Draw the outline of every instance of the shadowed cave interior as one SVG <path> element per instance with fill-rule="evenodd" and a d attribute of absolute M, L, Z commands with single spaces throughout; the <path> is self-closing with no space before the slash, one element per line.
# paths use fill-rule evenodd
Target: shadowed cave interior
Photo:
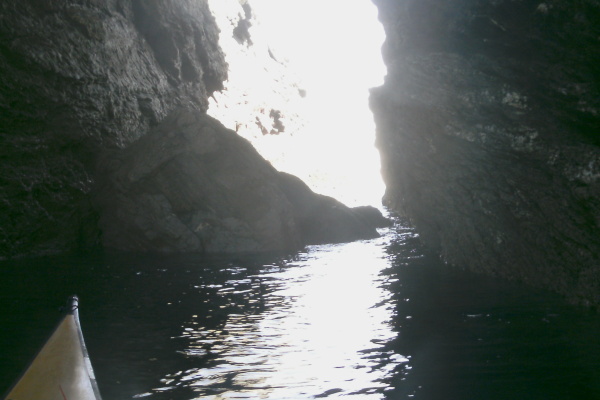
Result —
<path fill-rule="evenodd" d="M 599 304 L 598 117 L 598 6 L 595 2 L 473 1 L 368 1 L 347 17 L 328 20 L 325 9 L 291 2 L 279 10 L 263 2 L 173 2 L 112 0 L 105 3 L 8 1 L 1 6 L 0 91 L 2 156 L 0 254 L 3 259 L 106 248 L 130 251 L 193 252 L 224 252 L 290 249 L 311 243 L 344 241 L 377 235 L 375 230 L 382 220 L 375 210 L 349 209 L 332 199 L 316 195 L 293 177 L 278 173 L 260 158 L 266 154 L 278 169 L 295 173 L 294 165 L 315 167 L 301 178 L 309 180 L 316 170 L 331 172 L 337 156 L 346 157 L 347 171 L 337 172 L 329 181 L 358 185 L 360 193 L 378 194 L 382 188 L 363 186 L 378 179 L 378 161 L 385 186 L 384 206 L 390 213 L 408 218 L 425 244 L 449 264 L 549 288 L 580 304 Z M 375 43 L 386 38 L 380 51 L 388 71 L 361 83 L 372 88 L 369 102 L 376 128 L 360 121 L 356 110 L 365 103 L 347 103 L 324 114 L 329 94 L 318 88 L 329 85 L 351 99 L 357 71 L 376 64 L 380 49 L 363 50 L 360 46 L 361 16 L 379 19 L 372 27 Z M 315 36 L 273 34 L 285 24 L 294 32 L 330 23 L 332 40 L 319 48 Z M 369 139 L 349 140 L 375 128 L 378 153 L 367 153 Z M 201 115 L 208 112 L 238 134 L 223 133 L 227 129 Z M 299 64 L 313 74 L 310 80 L 296 73 Z M 173 117 L 183 109 L 198 116 Z M 310 107 L 311 95 L 326 101 Z M 327 192 L 317 179 L 310 184 Z M 326 117 L 315 118 L 314 106 Z M 309 146 L 299 140 L 312 135 Z M 259 154 L 241 136 L 251 140 Z M 336 3 L 338 13 L 347 6 Z M 346 154 L 351 142 L 359 143 Z"/>
<path fill-rule="evenodd" d="M 56 320 L 46 310 L 76 290 L 82 299 L 82 322 L 103 396 L 179 400 L 195 398 L 317 398 L 351 396 L 362 399 L 598 398 L 600 274 L 600 102 L 600 6 L 596 0 L 363 0 L 359 1 L 235 0 L 3 0 L 0 7 L 0 263 L 4 277 L 0 287 L 0 318 L 4 322 L 0 387 L 8 387 Z"/>

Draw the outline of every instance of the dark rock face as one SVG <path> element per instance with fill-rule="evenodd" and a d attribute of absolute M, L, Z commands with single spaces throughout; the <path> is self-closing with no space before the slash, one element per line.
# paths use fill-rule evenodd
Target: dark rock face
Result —
<path fill-rule="evenodd" d="M 372 91 L 371 106 L 375 114 L 384 177 L 387 187 L 385 200 L 390 207 L 410 217 L 425 243 L 440 253 L 450 263 L 551 288 L 580 303 L 600 305 L 600 95 L 600 4 L 596 1 L 519 1 L 376 0 L 387 35 L 383 51 L 388 70 L 385 85 Z"/>
<path fill-rule="evenodd" d="M 364 210 L 353 211 L 330 198 L 315 194 L 296 178 L 278 172 L 258 155 L 250 144 L 205 115 L 210 94 L 223 87 L 228 68 L 218 44 L 219 31 L 205 0 L 152 0 L 60 1 L 8 0 L 0 3 L 0 156 L 2 172 L 0 179 L 0 258 L 46 254 L 99 246 L 135 251 L 162 251 L 227 252 L 288 250 L 310 243 L 345 241 L 376 236 L 377 217 Z M 174 110 L 184 108 L 196 110 L 192 112 L 179 111 L 167 118 Z"/>
<path fill-rule="evenodd" d="M 96 215 L 88 199 L 94 182 L 93 169 L 95 154 L 102 148 L 124 147 L 144 134 L 175 108 L 184 105 L 206 110 L 208 96 L 221 86 L 226 76 L 227 66 L 218 44 L 218 29 L 205 1 L 179 0 L 149 0 L 61 1 L 8 0 L 0 2 L 0 156 L 2 172 L 0 182 L 0 257 L 49 253 L 93 245 L 97 239 Z"/>
<path fill-rule="evenodd" d="M 158 127 L 123 151 L 115 151 L 105 155 L 99 163 L 100 176 L 104 177 L 97 191 L 96 200 L 101 211 L 100 223 L 104 246 L 127 251 L 192 252 L 246 252 L 292 250 L 309 243 L 337 242 L 376 237 L 377 216 L 367 214 L 369 210 L 352 210 L 331 198 L 315 194 L 298 178 L 277 171 L 257 153 L 250 143 L 212 118 L 203 113 L 180 110 L 167 117 Z"/>

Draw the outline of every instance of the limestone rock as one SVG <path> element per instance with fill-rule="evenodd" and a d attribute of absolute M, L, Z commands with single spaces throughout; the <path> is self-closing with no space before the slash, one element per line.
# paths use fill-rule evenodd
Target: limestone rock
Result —
<path fill-rule="evenodd" d="M 371 106 L 375 113 L 388 205 L 411 218 L 421 235 L 422 240 L 451 263 L 492 274 L 517 279 L 558 291 L 577 303 L 600 304 L 600 135 L 599 25 L 600 9 L 596 1 L 507 1 L 375 0 L 387 37 L 383 50 L 388 72 L 385 85 L 372 91 Z"/>
<path fill-rule="evenodd" d="M 364 211 L 355 211 L 331 198 L 315 194 L 298 178 L 277 171 L 257 153 L 250 143 L 205 114 L 186 110 L 179 110 L 168 117 L 155 129 L 124 150 L 107 153 L 100 161 L 98 176 L 102 176 L 96 197 L 100 210 L 100 224 L 105 247 L 131 251 L 183 252 L 248 252 L 293 250 L 305 244 L 350 241 L 355 239 L 376 237 L 376 216 L 366 216 Z"/>

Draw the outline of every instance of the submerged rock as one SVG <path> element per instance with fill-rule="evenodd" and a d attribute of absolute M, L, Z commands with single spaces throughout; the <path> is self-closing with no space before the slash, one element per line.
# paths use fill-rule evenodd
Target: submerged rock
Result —
<path fill-rule="evenodd" d="M 387 37 L 383 50 L 389 72 L 384 85 L 372 91 L 371 106 L 375 114 L 383 173 L 387 188 L 385 200 L 391 208 L 409 217 L 417 228 L 423 241 L 451 263 L 492 274 L 517 279 L 558 291 L 577 303 L 600 304 L 600 99 L 599 63 L 600 9 L 596 1 L 565 2 L 561 1 L 504 1 L 375 0 Z"/>
<path fill-rule="evenodd" d="M 98 167 L 99 185 L 95 198 L 100 210 L 99 225 L 102 231 L 102 242 L 105 247 L 130 251 L 189 252 L 246 252 L 292 250 L 306 244 L 349 241 L 359 239 L 376 237 L 377 216 L 365 216 L 365 211 L 350 209 L 334 199 L 313 193 L 299 178 L 277 171 L 259 155 L 249 142 L 204 113 L 185 110 L 179 110 L 168 117 L 148 134 L 124 150 L 111 152 L 102 157 Z"/>

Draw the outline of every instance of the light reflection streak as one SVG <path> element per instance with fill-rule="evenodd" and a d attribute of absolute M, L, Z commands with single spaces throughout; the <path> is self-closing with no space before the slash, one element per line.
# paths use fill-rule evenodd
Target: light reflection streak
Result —
<path fill-rule="evenodd" d="M 408 358 L 384 350 L 384 345 L 396 336 L 391 325 L 393 306 L 381 271 L 388 267 L 382 239 L 376 239 L 378 245 L 373 246 L 373 241 L 311 247 L 299 260 L 282 267 L 266 266 L 256 275 L 239 279 L 229 279 L 217 292 L 227 307 L 237 307 L 238 312 L 230 312 L 221 328 L 201 327 L 196 314 L 186 323 L 179 339 L 185 340 L 185 348 L 181 351 L 186 357 L 198 359 L 199 367 L 173 373 L 164 378 L 160 389 L 184 387 L 193 389 L 201 399 L 225 399 L 254 398 L 279 400 L 356 395 L 361 399 L 381 399 L 386 388 L 384 380 L 400 364 L 408 363 Z M 222 309 L 213 306 L 214 313 Z"/>

